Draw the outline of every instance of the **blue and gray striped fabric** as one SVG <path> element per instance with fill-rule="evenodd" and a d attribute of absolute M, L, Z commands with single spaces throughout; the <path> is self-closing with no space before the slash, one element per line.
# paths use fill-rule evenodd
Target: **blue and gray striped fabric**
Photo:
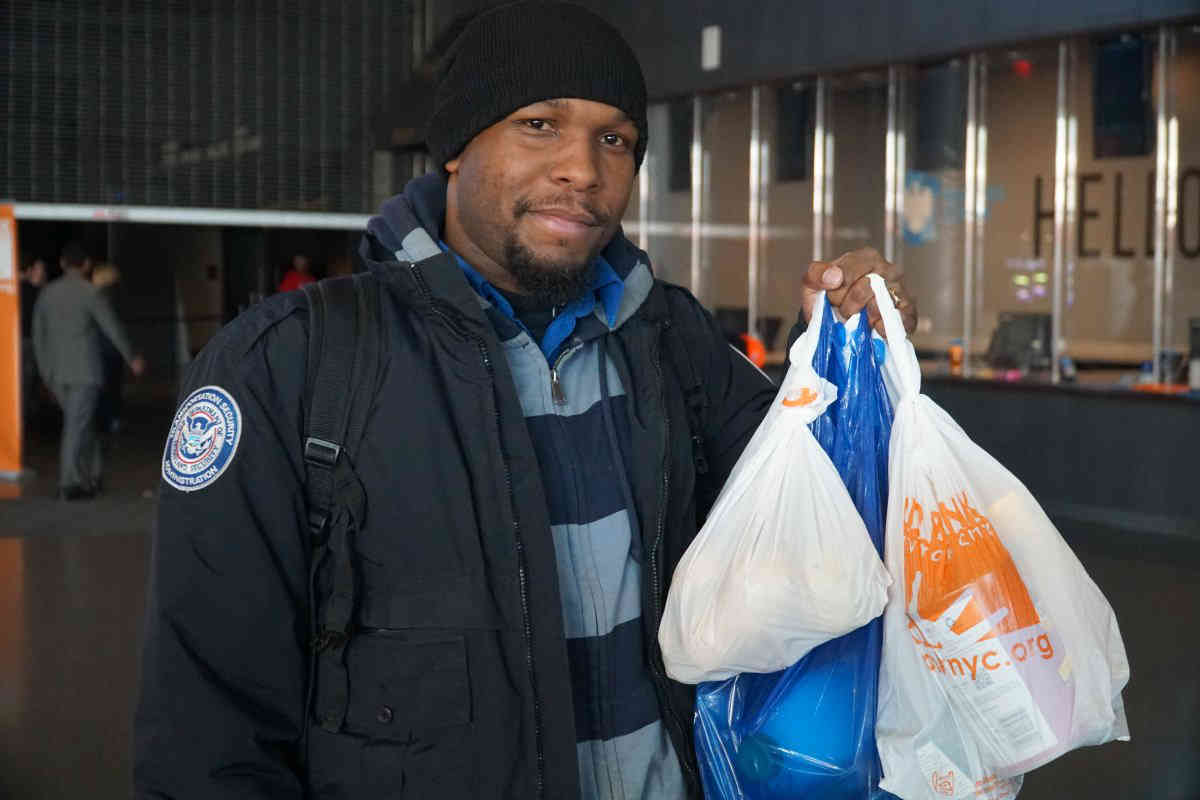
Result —
<path fill-rule="evenodd" d="M 504 342 L 546 488 L 556 553 L 574 695 L 577 749 L 584 798 L 678 798 L 684 794 L 679 764 L 663 725 L 644 653 L 641 611 L 641 548 L 633 537 L 617 471 L 628 464 L 630 444 L 625 395 L 614 365 L 606 364 L 616 443 L 606 433 L 599 378 L 598 339 L 584 342 L 559 363 L 558 370 L 566 405 L 553 404 L 549 363 L 526 334 Z M 577 332 L 597 321 L 593 316 Z"/>
<path fill-rule="evenodd" d="M 582 795 L 587 800 L 673 800 L 686 794 L 680 766 L 662 721 L 644 650 L 641 611 L 642 556 L 624 496 L 631 446 L 624 387 L 612 362 L 606 364 L 609 412 L 614 435 L 609 435 L 599 373 L 602 338 L 633 314 L 654 282 L 648 266 L 638 263 L 626 274 L 618 308 L 603 309 L 598 301 L 594 313 L 580 318 L 555 360 L 565 404 L 555 404 L 551 382 L 551 363 L 523 327 L 481 295 L 480 300 L 501 339 L 517 389 L 545 485 L 555 547 L 573 689 L 577 747 Z M 459 259 L 473 286 L 479 289 L 479 276 Z"/>

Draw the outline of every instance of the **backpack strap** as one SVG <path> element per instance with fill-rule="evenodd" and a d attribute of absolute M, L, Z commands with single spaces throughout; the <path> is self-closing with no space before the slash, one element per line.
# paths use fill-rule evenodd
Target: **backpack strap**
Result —
<path fill-rule="evenodd" d="M 365 489 L 354 470 L 353 457 L 361 440 L 377 386 L 382 359 L 382 329 L 377 281 L 368 272 L 309 284 L 303 287 L 309 306 L 309 344 L 307 356 L 307 414 L 304 449 L 309 530 L 313 547 L 312 570 L 310 575 L 316 718 L 324 729 L 337 732 L 345 719 L 348 691 L 345 652 L 352 626 L 356 594 L 352 536 L 365 525 L 367 508 Z M 318 598 L 318 573 L 325 567 L 328 571 L 329 596 Z"/>
<path fill-rule="evenodd" d="M 708 397 L 699 372 L 695 367 L 683 333 L 672 319 L 668 319 L 665 328 L 665 339 L 673 370 L 683 393 L 686 408 L 689 431 L 692 444 L 694 464 L 697 475 L 706 474 L 709 470 L 705 449 L 703 421 L 708 407 Z"/>

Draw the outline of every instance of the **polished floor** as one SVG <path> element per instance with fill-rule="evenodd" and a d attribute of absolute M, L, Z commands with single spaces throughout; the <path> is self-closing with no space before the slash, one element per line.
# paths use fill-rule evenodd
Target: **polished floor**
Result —
<path fill-rule="evenodd" d="M 161 395 L 131 400 L 126 429 L 113 443 L 107 492 L 90 503 L 63 503 L 52 499 L 53 431 L 32 431 L 28 459 L 40 477 L 19 487 L 6 486 L 7 499 L 0 499 L 0 798 L 108 800 L 129 797 L 129 745 L 159 449 L 171 409 Z M 1189 543 L 1090 536 L 1087 531 L 1069 531 L 1070 542 L 1117 612 L 1134 673 L 1125 695 L 1134 741 L 1077 751 L 1027 776 L 1021 800 L 1124 798 L 1196 800 L 1200 792 L 1200 547 Z"/>
<path fill-rule="evenodd" d="M 0 798 L 40 800 L 44 798 L 129 798 L 131 710 L 136 690 L 137 663 L 157 476 L 157 452 L 170 415 L 170 390 L 151 391 L 133 398 L 125 416 L 125 429 L 109 441 L 105 492 L 94 501 L 66 503 L 55 499 L 56 421 L 51 413 L 27 432 L 25 462 L 36 474 L 20 484 L 0 484 Z"/>

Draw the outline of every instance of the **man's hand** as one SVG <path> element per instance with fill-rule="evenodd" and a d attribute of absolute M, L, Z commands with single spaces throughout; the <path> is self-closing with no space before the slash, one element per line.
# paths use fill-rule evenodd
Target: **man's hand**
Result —
<path fill-rule="evenodd" d="M 863 248 L 842 255 L 831 262 L 811 261 L 804 279 L 802 306 L 806 321 L 811 319 L 818 292 L 824 289 L 831 304 L 845 320 L 865 308 L 872 327 L 884 336 L 882 320 L 867 276 L 873 272 L 883 277 L 892 293 L 906 330 L 911 334 L 915 330 L 917 321 L 917 306 L 902 284 L 903 268 L 886 261 L 874 248 Z"/>
<path fill-rule="evenodd" d="M 134 358 L 130 363 L 129 366 L 132 373 L 135 377 L 140 377 L 145 373 L 146 363 L 143 357 L 139 355 Z"/>

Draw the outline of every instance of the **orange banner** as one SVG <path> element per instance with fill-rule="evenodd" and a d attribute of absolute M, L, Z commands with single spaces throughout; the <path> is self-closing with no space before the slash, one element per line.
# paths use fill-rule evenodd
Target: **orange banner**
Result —
<path fill-rule="evenodd" d="M 16 222 L 12 206 L 0 204 L 0 478 L 15 478 L 20 475 L 22 459 L 21 336 Z"/>

